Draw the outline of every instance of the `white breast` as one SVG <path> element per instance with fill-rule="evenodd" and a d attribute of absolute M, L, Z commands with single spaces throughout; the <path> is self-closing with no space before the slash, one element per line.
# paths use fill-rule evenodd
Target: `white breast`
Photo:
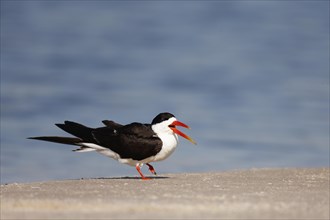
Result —
<path fill-rule="evenodd" d="M 164 134 L 162 134 L 158 135 L 161 140 L 162 140 L 163 144 L 161 151 L 154 157 L 153 161 L 160 161 L 165 159 L 169 157 L 174 151 L 178 143 L 178 137 L 176 134 L 172 134 L 166 133 Z"/>

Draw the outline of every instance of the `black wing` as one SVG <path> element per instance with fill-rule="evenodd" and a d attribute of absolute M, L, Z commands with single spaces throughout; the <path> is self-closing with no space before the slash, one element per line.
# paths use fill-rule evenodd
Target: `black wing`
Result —
<path fill-rule="evenodd" d="M 110 120 L 103 120 L 102 123 L 108 127 L 110 127 L 116 129 L 117 129 L 123 126 L 123 125 L 120 124 Z"/>
<path fill-rule="evenodd" d="M 27 139 L 33 139 L 46 141 L 58 143 L 75 145 L 79 145 L 84 142 L 87 143 L 93 143 L 97 144 L 97 142 L 94 138 L 93 134 L 91 133 L 96 129 L 88 127 L 87 127 L 81 124 L 74 122 L 70 121 L 66 121 L 62 124 L 54 124 L 63 130 L 77 137 L 66 137 L 50 136 L 30 137 Z"/>
<path fill-rule="evenodd" d="M 63 130 L 81 139 L 85 142 L 90 142 L 94 143 L 95 142 L 94 138 L 92 134 L 93 128 L 90 128 L 75 122 L 69 121 L 65 121 L 64 124 L 56 124 L 56 126 L 57 126 Z"/>
<path fill-rule="evenodd" d="M 73 145 L 77 145 L 79 143 L 83 142 L 82 139 L 73 137 L 68 137 L 50 136 L 41 136 L 39 137 L 30 137 L 27 139 L 32 139 L 46 141 L 58 143 L 63 144 Z"/>
<path fill-rule="evenodd" d="M 151 125 L 147 124 L 136 123 L 132 123 L 124 126 L 119 127 L 116 129 L 109 127 L 103 127 L 95 129 L 92 133 L 95 139 L 100 146 L 106 147 L 119 154 L 123 158 L 128 158 L 136 160 L 142 160 L 151 156 L 156 155 L 160 151 L 162 146 L 162 142 L 151 129 Z"/>

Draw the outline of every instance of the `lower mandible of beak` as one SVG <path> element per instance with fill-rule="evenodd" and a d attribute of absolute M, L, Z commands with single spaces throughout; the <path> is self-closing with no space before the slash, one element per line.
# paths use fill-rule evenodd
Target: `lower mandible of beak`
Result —
<path fill-rule="evenodd" d="M 172 131 L 178 135 L 179 135 L 184 138 L 188 140 L 194 144 L 196 145 L 197 143 L 190 137 L 179 130 L 173 126 L 173 127 L 169 127 L 173 130 Z M 187 127 L 189 128 L 188 125 Z M 173 123 L 171 124 L 173 125 Z M 179 124 L 178 126 L 180 126 Z"/>

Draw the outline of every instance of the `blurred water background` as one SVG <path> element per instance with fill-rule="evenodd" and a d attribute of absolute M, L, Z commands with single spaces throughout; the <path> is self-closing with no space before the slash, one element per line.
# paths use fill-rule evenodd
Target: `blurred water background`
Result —
<path fill-rule="evenodd" d="M 97 1 L 1 1 L 1 183 L 23 182 L 78 178 L 126 176 L 138 176 L 135 168 L 124 165 L 96 153 L 72 153 L 72 146 L 29 140 L 25 137 L 44 135 L 65 135 L 53 124 L 69 120 L 76 121 L 92 127 L 100 126 L 103 119 L 112 119 L 120 123 L 138 122 L 149 122 L 160 112 L 169 111 L 176 115 L 178 119 L 191 126 L 192 130 L 184 131 L 198 142 L 197 148 L 182 138 L 176 152 L 167 160 L 154 164 L 158 173 L 200 172 L 271 167 L 329 167 L 329 1 Z M 149 175 L 148 169 L 144 167 L 143 172 Z"/>

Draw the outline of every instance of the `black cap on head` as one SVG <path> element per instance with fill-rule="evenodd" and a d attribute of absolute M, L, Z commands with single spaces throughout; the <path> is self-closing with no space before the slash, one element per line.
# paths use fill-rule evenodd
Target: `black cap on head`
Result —
<path fill-rule="evenodd" d="M 173 114 L 166 112 L 162 113 L 161 113 L 156 116 L 152 121 L 152 124 L 155 124 L 160 123 L 169 119 L 176 116 L 173 115 Z"/>

